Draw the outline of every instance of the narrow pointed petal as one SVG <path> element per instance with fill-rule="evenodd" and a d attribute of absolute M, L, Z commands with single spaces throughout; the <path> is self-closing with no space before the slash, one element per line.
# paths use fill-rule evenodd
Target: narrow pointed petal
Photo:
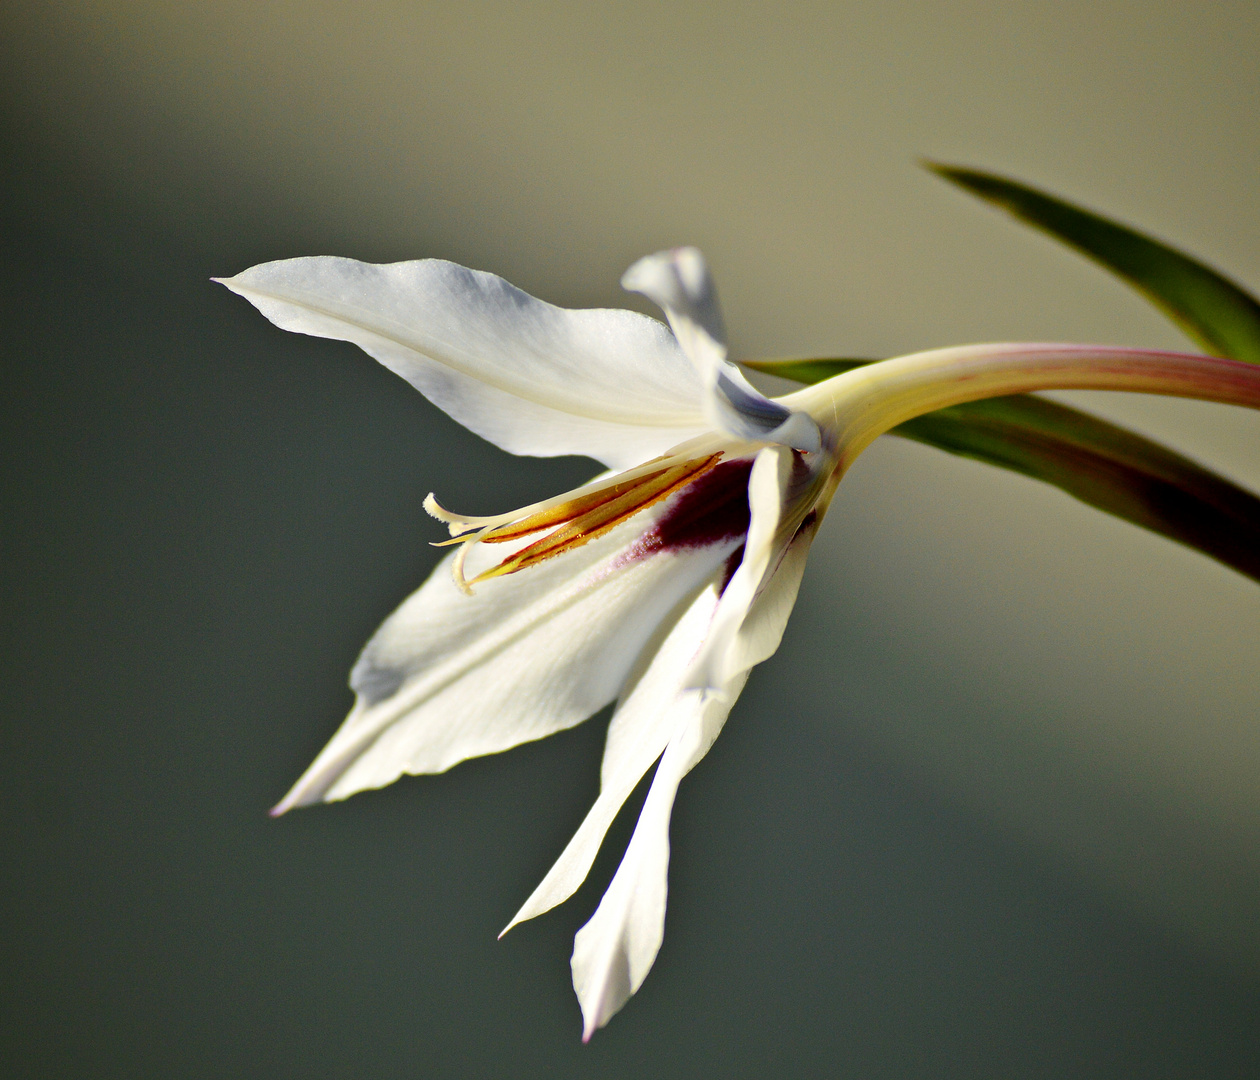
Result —
<path fill-rule="evenodd" d="M 585 881 L 607 831 L 626 799 L 660 756 L 679 725 L 679 690 L 684 674 L 702 642 L 716 607 L 718 581 L 711 581 L 693 601 L 660 644 L 650 643 L 644 653 L 651 654 L 650 663 L 637 679 L 632 679 L 610 724 L 601 777 L 601 791 L 581 825 L 549 872 L 504 930 L 539 915 L 566 900 Z"/>
<path fill-rule="evenodd" d="M 727 673 L 723 683 L 703 691 L 690 689 L 695 663 L 677 664 L 686 654 L 680 649 L 673 661 L 681 675 L 668 717 L 673 733 L 659 765 L 634 834 L 620 866 L 594 917 L 578 933 L 572 962 L 575 988 L 583 1011 L 585 1040 L 608 1020 L 641 985 L 663 941 L 669 848 L 669 819 L 676 791 L 683 776 L 708 752 L 752 668 L 778 648 L 803 575 L 808 550 L 818 524 L 818 514 L 810 514 L 784 546 L 775 546 L 774 565 L 759 590 L 734 594 L 743 597 L 742 617 L 732 619 L 737 629 L 725 638 L 725 658 L 715 669 Z M 631 725 L 644 722 L 627 711 L 619 739 L 611 728 L 603 773 L 604 787 L 611 790 L 616 777 L 623 788 L 639 764 L 640 732 Z M 570 875 L 565 884 L 575 888 L 589 868 L 585 852 L 603 838 L 605 807 L 599 820 L 590 825 L 592 835 L 583 835 L 585 821 L 573 846 L 584 845 L 582 861 L 563 867 L 556 876 Z M 782 489 L 776 452 L 763 450 L 762 487 Z M 720 611 L 736 583 L 733 577 L 713 613 L 704 649 L 715 639 Z M 756 537 L 757 496 L 752 496 L 754 525 L 749 534 L 747 550 L 768 546 L 766 539 Z M 659 738 L 660 725 L 650 731 Z"/>
<path fill-rule="evenodd" d="M 665 311 L 683 350 L 701 372 L 707 372 L 725 359 L 727 348 L 726 334 L 713 280 L 702 254 L 695 247 L 681 247 L 643 257 L 624 273 L 621 282 L 624 289 L 645 295 Z"/>
<path fill-rule="evenodd" d="M 584 1018 L 584 1042 L 610 1019 L 638 989 L 652 966 L 663 940 L 669 855 L 669 821 L 680 780 L 710 749 L 748 675 L 744 671 L 716 693 L 704 696 L 693 692 L 678 697 L 674 716 L 678 726 L 663 755 L 625 856 L 593 917 L 577 934 L 571 963 L 574 985 Z"/>
<path fill-rule="evenodd" d="M 626 310 L 565 310 L 535 299 L 498 277 L 436 259 L 378 265 L 341 258 L 315 256 L 261 264 L 221 283 L 252 303 L 282 329 L 356 343 L 466 427 L 512 453 L 540 456 L 582 454 L 619 469 L 647 459 L 705 430 L 702 386 L 668 330 L 656 321 Z"/>
<path fill-rule="evenodd" d="M 344 724 L 274 812 L 386 785 L 401 775 L 440 772 L 470 757 L 498 752 L 581 722 L 618 695 L 641 650 L 679 603 L 706 582 L 738 543 L 738 538 L 684 550 L 659 551 L 647 557 L 627 556 L 627 549 L 641 537 L 642 525 L 633 520 L 577 550 L 523 573 L 487 581 L 469 597 L 451 579 L 449 555 L 425 584 L 388 619 L 366 647 L 351 677 L 358 700 Z M 501 557 L 501 549 L 486 553 L 478 549 L 470 559 Z"/>
<path fill-rule="evenodd" d="M 809 453 L 821 449 L 821 437 L 816 423 L 805 414 L 795 414 L 761 394 L 749 384 L 737 367 L 726 360 L 726 338 L 713 281 L 701 253 L 691 246 L 645 256 L 628 269 L 621 280 L 627 290 L 640 293 L 657 303 L 665 312 L 681 346 L 707 388 L 706 414 L 712 426 L 741 440 L 777 442 Z"/>

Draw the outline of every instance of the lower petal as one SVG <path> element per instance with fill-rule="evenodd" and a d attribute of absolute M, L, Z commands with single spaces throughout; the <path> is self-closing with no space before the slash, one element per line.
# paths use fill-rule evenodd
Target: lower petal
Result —
<path fill-rule="evenodd" d="M 625 856 L 593 917 L 577 934 L 571 963 L 574 985 L 584 1017 L 584 1042 L 610 1019 L 639 988 L 655 960 L 663 939 L 669 855 L 669 827 L 672 808 L 681 778 L 705 755 L 717 736 L 748 676 L 744 671 L 717 692 L 706 695 L 688 691 L 678 699 L 675 716 L 678 726 L 663 754 Z"/>
<path fill-rule="evenodd" d="M 485 582 L 470 597 L 452 583 L 448 559 L 439 564 L 430 579 L 389 618 L 365 648 L 351 679 L 359 700 L 341 728 L 274 812 L 386 785 L 403 774 L 440 772 L 468 758 L 498 752 L 577 724 L 617 696 L 644 645 L 676 607 L 711 577 L 738 541 L 626 560 L 624 554 L 643 528 L 630 522 L 584 547 L 525 572 Z"/>
<path fill-rule="evenodd" d="M 581 825 L 549 872 L 502 933 L 519 923 L 535 917 L 566 900 L 584 882 L 607 831 L 626 799 L 658 758 L 686 717 L 680 714 L 679 686 L 709 627 L 718 599 L 719 581 L 714 581 L 695 598 L 656 649 L 643 673 L 630 684 L 610 724 L 601 777 L 601 791 Z M 654 651 L 650 643 L 645 652 Z"/>
<path fill-rule="evenodd" d="M 753 667 L 776 651 L 794 603 L 818 520 L 816 515 L 807 518 L 776 556 L 767 581 L 731 620 L 736 629 L 725 638 L 714 669 L 726 672 L 724 682 L 715 688 L 677 690 L 667 720 L 674 727 L 626 854 L 594 916 L 577 935 L 572 962 L 574 985 L 584 1014 L 584 1040 L 610 1019 L 639 987 L 653 963 L 663 940 L 669 853 L 669 820 L 680 779 L 708 752 Z M 598 801 L 570 846 L 560 860 L 556 884 L 567 874 L 574 889 L 587 870 L 615 809 Z M 625 737 L 629 749 L 616 745 L 611 728 L 602 791 L 619 806 L 634 785 L 624 788 L 640 759 L 632 753 L 641 746 Z M 711 628 L 702 648 L 706 653 L 719 630 L 718 617 L 735 583 L 734 578 L 713 612 Z M 688 687 L 695 666 L 689 662 L 678 669 L 679 687 Z M 614 788 L 614 776 L 622 782 Z M 750 531 L 749 548 L 755 539 Z"/>

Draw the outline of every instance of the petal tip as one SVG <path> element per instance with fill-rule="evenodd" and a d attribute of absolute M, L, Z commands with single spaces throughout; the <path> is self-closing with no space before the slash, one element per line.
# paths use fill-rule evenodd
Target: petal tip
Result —
<path fill-rule="evenodd" d="M 712 280 L 703 254 L 695 246 L 682 246 L 657 252 L 639 259 L 626 270 L 621 279 L 622 288 L 644 295 L 662 307 L 683 310 L 714 305 Z"/>
<path fill-rule="evenodd" d="M 304 785 L 299 781 L 277 804 L 270 809 L 268 813 L 270 817 L 275 818 L 280 817 L 292 809 L 319 801 L 319 798 L 311 798 Z"/>

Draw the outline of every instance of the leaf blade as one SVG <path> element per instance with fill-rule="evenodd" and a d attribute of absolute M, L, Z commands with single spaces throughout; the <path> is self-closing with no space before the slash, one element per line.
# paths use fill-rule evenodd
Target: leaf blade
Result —
<path fill-rule="evenodd" d="M 1130 228 L 1040 190 L 996 174 L 934 162 L 923 163 L 941 177 L 1083 253 L 1122 278 L 1172 319 L 1192 339 L 1211 354 L 1260 364 L 1260 301 L 1227 277 L 1181 251 Z"/>

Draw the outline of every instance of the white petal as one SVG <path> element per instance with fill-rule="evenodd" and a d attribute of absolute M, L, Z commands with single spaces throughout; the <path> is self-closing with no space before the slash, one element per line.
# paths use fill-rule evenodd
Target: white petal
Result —
<path fill-rule="evenodd" d="M 699 696 L 686 693 L 699 653 L 713 636 L 719 578 L 695 599 L 684 616 L 675 623 L 641 677 L 629 681 L 609 730 L 602 768 L 600 795 L 557 862 L 504 931 L 568 899 L 585 879 L 610 824 L 628 796 L 677 729 L 689 707 L 700 706 Z M 816 517 L 796 533 L 785 552 L 774 544 L 781 502 L 791 486 L 791 454 L 772 450 L 766 453 L 755 498 L 763 504 L 748 544 L 758 565 L 749 570 L 759 589 L 745 589 L 730 617 L 732 628 L 721 641 L 722 667 L 728 682 L 771 655 L 777 648 L 796 598 L 809 547 L 817 525 Z"/>
<path fill-rule="evenodd" d="M 818 519 L 811 518 L 784 544 L 773 541 L 782 492 L 791 486 L 790 452 L 779 448 L 763 451 L 749 484 L 753 515 L 745 556 L 751 579 L 758 579 L 760 588 L 733 592 L 744 565 L 733 576 L 716 608 L 704 608 L 713 615 L 702 652 L 715 645 L 723 651 L 715 669 L 724 672 L 723 683 L 705 690 L 679 689 L 666 715 L 650 727 L 637 717 L 638 730 L 629 727 L 620 747 L 610 734 L 601 796 L 569 848 L 581 845 L 580 855 L 567 849 L 557 866 L 553 889 L 581 883 L 615 808 L 606 805 L 592 823 L 607 788 L 620 807 L 631 776 L 665 726 L 674 728 L 626 854 L 596 913 L 577 935 L 573 960 L 574 983 L 584 1014 L 584 1039 L 609 1020 L 642 983 L 663 941 L 669 848 L 668 833 L 670 813 L 679 782 L 710 748 L 754 665 L 769 657 L 778 647 L 797 594 Z M 680 646 L 667 661 L 671 677 L 682 676 L 677 688 L 692 684 L 695 664 L 679 664 L 688 654 Z M 724 607 L 731 621 L 723 626 Z M 784 476 L 783 458 L 790 460 Z M 565 897 L 546 897 L 554 903 Z"/>
<path fill-rule="evenodd" d="M 702 254 L 695 247 L 682 247 L 644 257 L 631 266 L 622 277 L 622 287 L 646 296 L 663 309 L 684 352 L 695 367 L 708 392 L 705 404 L 706 416 L 715 428 L 742 440 L 775 442 L 810 453 L 821 450 L 821 436 L 817 425 L 807 414 L 794 412 L 763 395 L 750 385 L 738 368 L 726 360 L 726 339 L 715 288 Z"/>
<path fill-rule="evenodd" d="M 405 774 L 440 772 L 467 758 L 497 752 L 577 724 L 617 696 L 644 645 L 680 603 L 704 585 L 738 542 L 655 554 L 629 562 L 620 556 L 643 531 L 650 510 L 591 543 L 521 572 L 481 583 L 471 597 L 459 591 L 451 580 L 449 558 L 441 563 L 427 582 L 387 620 L 366 647 L 351 677 L 358 702 L 337 733 L 274 812 L 382 786 Z M 510 545 L 473 549 L 471 572 L 510 553 Z"/>
<path fill-rule="evenodd" d="M 746 671 L 772 656 L 778 649 L 798 594 L 809 552 L 819 521 L 815 519 L 800 528 L 779 560 L 769 580 L 756 597 L 730 646 L 725 665 L 728 671 Z"/>
<path fill-rule="evenodd" d="M 725 359 L 727 348 L 725 331 L 714 284 L 702 254 L 695 247 L 682 247 L 646 256 L 635 263 L 622 275 L 621 283 L 624 288 L 645 295 L 664 310 L 684 351 L 702 375 L 709 375 Z"/>
<path fill-rule="evenodd" d="M 680 779 L 705 755 L 716 737 L 748 675 L 744 671 L 719 692 L 704 697 L 693 691 L 677 696 L 672 713 L 677 728 L 660 761 L 636 828 L 619 868 L 592 919 L 577 933 L 571 964 L 574 986 L 583 1012 L 585 1040 L 606 1023 L 638 989 L 653 964 L 663 939 L 669 854 L 669 821 Z"/>
<path fill-rule="evenodd" d="M 621 469 L 657 455 L 705 429 L 702 386 L 665 326 L 635 312 L 602 309 L 566 310 L 537 300 L 496 276 L 435 259 L 379 265 L 332 257 L 311 257 L 261 264 L 221 283 L 246 298 L 279 327 L 296 332 L 354 342 L 471 430 L 512 453 L 545 456 L 580 453 Z"/>
<path fill-rule="evenodd" d="M 654 961 L 663 940 L 669 852 L 669 819 L 678 784 L 711 747 L 753 666 L 773 653 L 778 647 L 800 583 L 810 543 L 816 529 L 816 521 L 801 529 L 780 561 L 769 583 L 756 597 L 733 643 L 728 667 L 735 672 L 720 689 L 704 693 L 684 690 L 677 695 L 666 722 L 677 727 L 661 760 L 627 852 L 593 918 L 578 932 L 572 962 L 574 985 L 584 1014 L 584 1040 L 606 1023 L 638 989 Z"/>
<path fill-rule="evenodd" d="M 750 475 L 749 492 L 751 519 L 743 559 L 724 592 L 704 647 L 688 675 L 687 687 L 704 691 L 719 689 L 742 666 L 735 644 L 755 599 L 769 581 L 791 538 L 782 536 L 780 526 L 792 481 L 794 454 L 783 446 L 771 446 L 759 452 Z M 757 657 L 747 667 L 765 657 Z"/>
<path fill-rule="evenodd" d="M 658 646 L 650 642 L 644 653 L 652 653 L 650 662 L 639 678 L 630 680 L 609 728 L 602 769 L 600 794 L 561 856 L 503 932 L 562 903 L 579 887 L 587 875 L 609 826 L 629 795 L 662 752 L 680 724 L 678 699 L 681 682 L 710 624 L 717 602 L 718 581 L 714 581 L 697 596 Z"/>

